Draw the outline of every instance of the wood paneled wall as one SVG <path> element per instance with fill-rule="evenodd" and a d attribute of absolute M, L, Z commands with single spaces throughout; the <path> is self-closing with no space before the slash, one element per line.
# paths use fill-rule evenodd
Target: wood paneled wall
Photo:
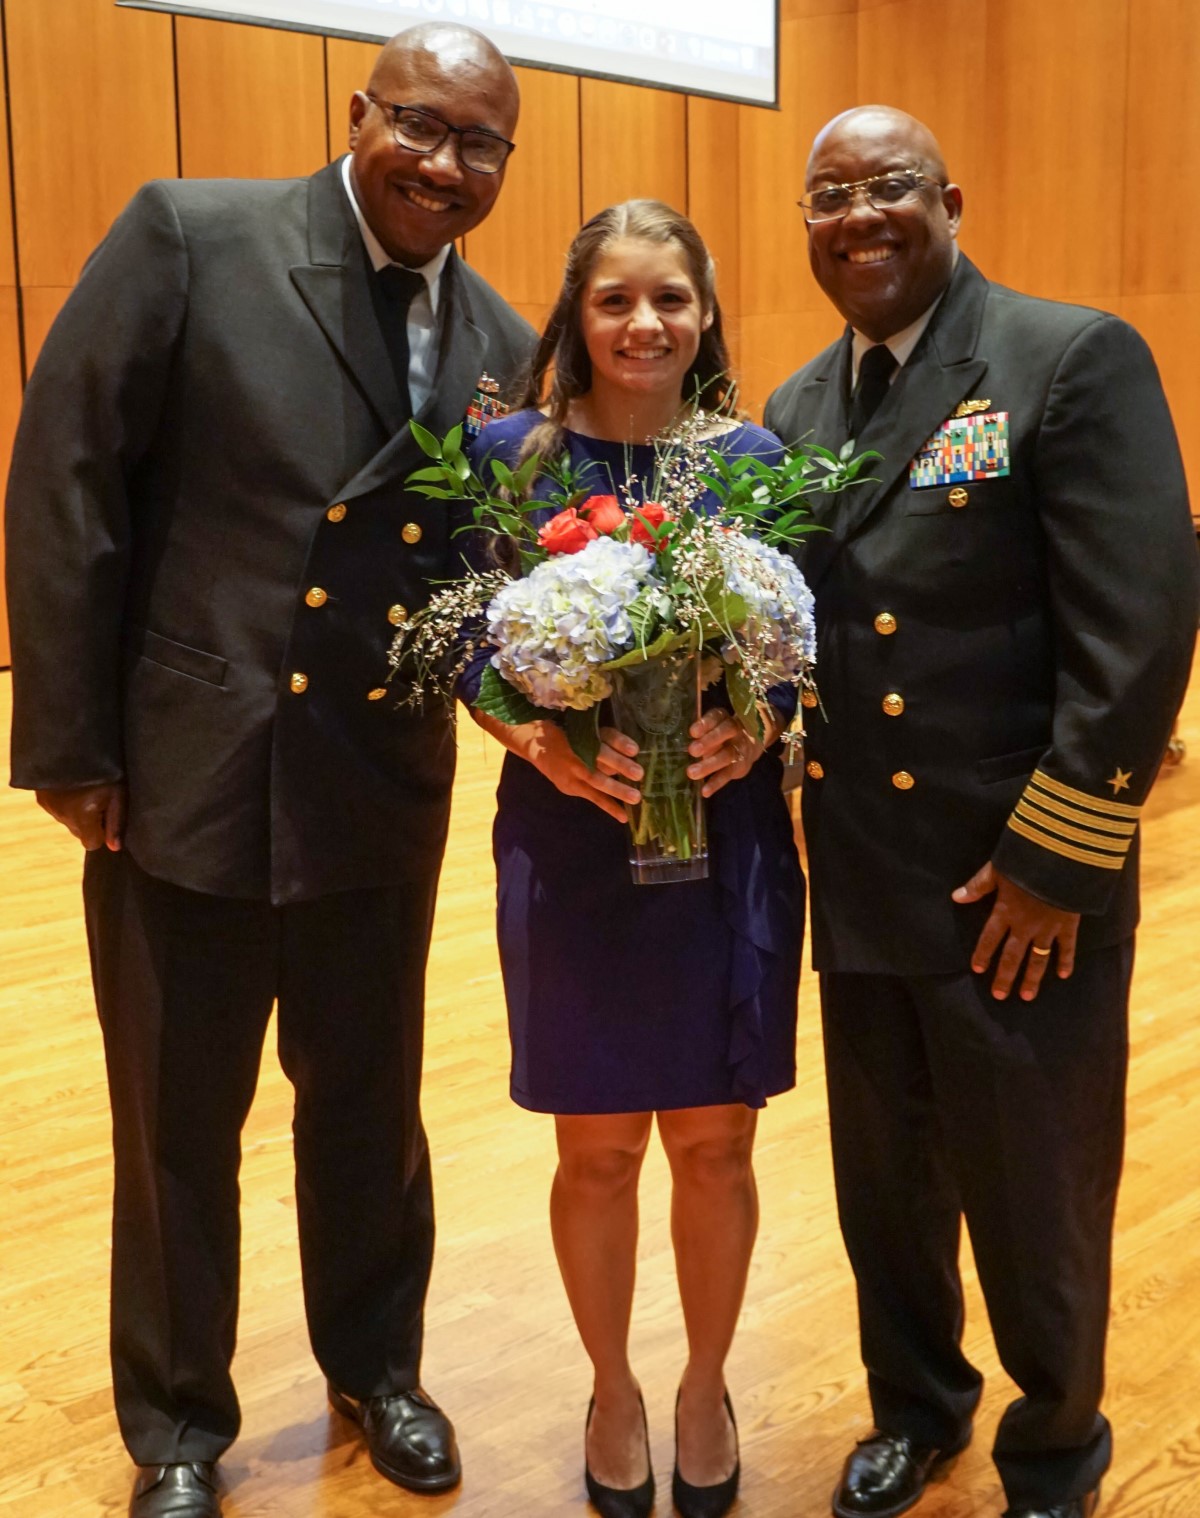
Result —
<path fill-rule="evenodd" d="M 771 388 L 838 332 L 839 322 L 808 272 L 798 194 L 815 129 L 837 111 L 870 99 L 900 105 L 931 124 L 966 195 L 963 245 L 989 275 L 1022 290 L 1114 309 L 1143 330 L 1162 369 L 1194 478 L 1200 468 L 1200 263 L 1193 257 L 1188 169 L 1200 150 L 1200 6 L 1190 0 L 826 0 L 782 0 L 781 110 L 775 112 L 525 69 L 519 147 L 493 217 L 465 240 L 464 253 L 535 325 L 544 318 L 558 287 L 565 248 L 582 217 L 621 197 L 655 194 L 689 210 L 713 249 L 745 403 L 756 415 Z M 11 138 L 0 124 L 0 231 L 0 466 L 6 466 L 23 376 L 88 253 L 138 184 L 152 176 L 275 176 L 307 173 L 345 146 L 348 98 L 369 73 L 374 46 L 223 23 L 118 10 L 110 0 L 2 0 Z M 0 665 L 8 653 L 0 615 Z"/>

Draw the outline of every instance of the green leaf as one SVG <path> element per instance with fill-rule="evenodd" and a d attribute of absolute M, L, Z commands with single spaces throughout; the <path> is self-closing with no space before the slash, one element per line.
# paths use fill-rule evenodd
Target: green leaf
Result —
<path fill-rule="evenodd" d="M 443 453 L 449 457 L 457 455 L 460 451 L 463 432 L 462 424 L 458 424 L 447 434 L 443 446 Z"/>
<path fill-rule="evenodd" d="M 541 462 L 539 455 L 535 453 L 525 460 L 513 477 L 513 486 L 516 493 L 523 495 L 529 488 L 532 480 L 537 472 Z"/>
<path fill-rule="evenodd" d="M 490 663 L 485 666 L 479 692 L 474 704 L 478 710 L 511 726 L 516 726 L 542 718 L 546 714 L 515 689 Z"/>
<path fill-rule="evenodd" d="M 661 620 L 660 614 L 653 604 L 653 597 L 640 595 L 628 606 L 628 613 L 636 643 L 640 647 L 647 645 L 658 633 L 658 625 Z"/>
<path fill-rule="evenodd" d="M 493 458 L 490 462 L 494 479 L 502 489 L 511 491 L 513 487 L 513 472 L 504 461 L 498 458 Z"/>
<path fill-rule="evenodd" d="M 600 747 L 599 728 L 599 703 L 585 710 L 566 709 L 564 724 L 567 738 L 573 751 L 589 769 L 594 771 Z"/>
<path fill-rule="evenodd" d="M 644 648 L 636 648 L 618 657 L 603 663 L 600 667 L 605 670 L 614 670 L 641 663 L 685 647 L 698 649 L 704 640 L 704 628 L 697 626 L 682 632 L 669 629 L 665 631 Z"/>
<path fill-rule="evenodd" d="M 435 435 L 429 431 L 413 418 L 410 422 L 410 429 L 421 450 L 428 456 L 436 460 L 442 460 L 442 447 Z"/>
<path fill-rule="evenodd" d="M 732 706 L 746 731 L 760 741 L 763 734 L 763 726 L 758 710 L 755 692 L 746 675 L 744 668 L 738 663 L 726 667 L 725 679 Z"/>

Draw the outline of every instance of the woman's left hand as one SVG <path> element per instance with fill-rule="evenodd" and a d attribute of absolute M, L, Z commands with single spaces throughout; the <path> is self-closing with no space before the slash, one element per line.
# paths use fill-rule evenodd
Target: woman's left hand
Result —
<path fill-rule="evenodd" d="M 766 727 L 762 741 L 755 741 L 732 714 L 725 709 L 713 708 L 702 715 L 690 728 L 692 740 L 688 747 L 695 760 L 688 768 L 688 777 L 703 780 L 702 795 L 709 797 L 732 781 L 744 777 L 778 733 L 772 710 L 767 712 Z"/>

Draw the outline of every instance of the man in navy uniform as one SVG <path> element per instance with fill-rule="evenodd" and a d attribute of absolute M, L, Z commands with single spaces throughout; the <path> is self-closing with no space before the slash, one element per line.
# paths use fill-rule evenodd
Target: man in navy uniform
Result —
<path fill-rule="evenodd" d="M 895 109 L 870 106 L 839 115 L 815 139 L 803 204 L 812 269 L 849 330 L 772 395 L 765 422 L 787 440 L 805 435 L 879 451 L 875 482 L 828 501 L 805 564 L 816 597 L 821 711 L 809 711 L 803 814 L 813 880 L 814 960 L 820 974 L 838 1211 L 858 1288 L 862 1348 L 876 1430 L 848 1456 L 832 1505 L 839 1518 L 895 1516 L 917 1503 L 929 1475 L 968 1442 L 982 1379 L 961 1352 L 960 1219 L 965 1215 L 1000 1358 L 1021 1392 L 1001 1418 L 993 1452 L 1013 1518 L 1090 1518 L 1111 1454 L 1111 1429 L 1100 1411 L 1114 1207 L 1121 1168 L 1128 995 L 1137 909 L 1137 825 L 1187 679 L 1197 613 L 1196 553 L 1176 437 L 1147 346 L 1125 323 L 1100 312 L 1028 298 L 990 283 L 956 248 L 962 198 L 927 127 Z"/>
<path fill-rule="evenodd" d="M 415 414 L 437 434 L 461 422 L 481 384 L 511 379 L 532 349 L 532 331 L 452 250 L 490 212 L 501 186 L 519 109 L 516 81 L 504 58 L 476 31 L 431 24 L 393 38 L 350 107 L 351 154 L 306 180 L 157 182 L 142 188 L 91 259 L 48 339 L 29 384 L 8 494 L 9 594 L 14 650 L 13 778 L 83 842 L 87 925 L 113 1105 L 116 1173 L 111 1351 L 119 1426 L 140 1471 L 129 1510 L 137 1518 L 211 1518 L 220 1511 L 215 1463 L 238 1432 L 240 1411 L 229 1372 L 237 1314 L 239 1133 L 252 1099 L 267 1020 L 278 1000 L 280 1061 L 294 1085 L 298 1217 L 308 1329 L 335 1408 L 360 1423 L 376 1468 L 412 1491 L 443 1491 L 461 1475 L 451 1423 L 419 1386 L 423 1312 L 434 1238 L 429 1154 L 419 1112 L 424 972 L 455 757 L 448 714 L 398 712 L 384 685 L 389 640 L 449 564 L 443 512 L 402 483 L 421 459 L 407 424 Z"/>

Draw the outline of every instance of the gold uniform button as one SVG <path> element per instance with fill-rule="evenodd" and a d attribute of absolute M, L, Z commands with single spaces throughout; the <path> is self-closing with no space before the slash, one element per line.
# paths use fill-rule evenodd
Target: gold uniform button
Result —
<path fill-rule="evenodd" d="M 800 699 L 803 707 L 810 709 L 817 707 L 818 703 L 818 698 L 816 692 L 806 689 L 802 691 Z"/>
<path fill-rule="evenodd" d="M 811 778 L 815 780 L 823 779 L 824 775 L 823 766 L 815 760 L 811 760 L 806 763 L 805 768 L 806 774 Z"/>
<path fill-rule="evenodd" d="M 894 787 L 900 790 L 909 790 L 913 788 L 915 783 L 914 777 L 907 771 L 902 770 L 893 774 L 892 781 Z"/>
<path fill-rule="evenodd" d="M 292 692 L 297 694 L 302 693 L 307 689 L 309 681 L 307 675 L 299 672 L 296 672 L 291 675 L 289 684 Z"/>
<path fill-rule="evenodd" d="M 885 611 L 879 613 L 874 619 L 874 627 L 877 633 L 884 636 L 889 636 L 896 632 L 898 624 L 894 615 Z"/>
<path fill-rule="evenodd" d="M 388 622 L 395 626 L 399 626 L 405 623 L 408 618 L 408 610 L 404 605 L 397 603 L 389 608 L 387 615 Z"/>
<path fill-rule="evenodd" d="M 958 486 L 951 490 L 948 497 L 949 504 L 954 508 L 962 508 L 968 503 L 969 497 L 969 493 L 965 488 Z"/>
<path fill-rule="evenodd" d="M 326 515 L 327 519 L 333 523 L 338 523 L 344 520 L 347 514 L 347 508 L 345 504 L 341 503 L 337 503 L 328 508 Z"/>
<path fill-rule="evenodd" d="M 368 694 L 368 700 L 375 701 L 382 699 L 387 695 L 387 687 L 378 687 L 371 690 Z"/>
<path fill-rule="evenodd" d="M 401 531 L 402 540 L 407 544 L 414 545 L 421 540 L 423 533 L 421 526 L 413 521 L 404 525 Z"/>
<path fill-rule="evenodd" d="M 307 592 L 304 599 L 308 606 L 314 608 L 318 608 L 324 605 L 328 598 L 327 594 L 324 589 L 318 586 L 313 586 Z"/>
<path fill-rule="evenodd" d="M 886 694 L 881 703 L 883 712 L 889 716 L 898 716 L 905 710 L 905 702 L 900 694 L 894 692 Z"/>

